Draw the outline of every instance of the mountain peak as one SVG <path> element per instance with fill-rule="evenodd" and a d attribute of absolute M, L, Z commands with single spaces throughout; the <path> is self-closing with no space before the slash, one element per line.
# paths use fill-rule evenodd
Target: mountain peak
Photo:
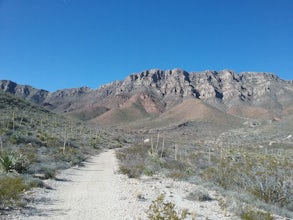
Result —
<path fill-rule="evenodd" d="M 102 86 L 98 89 L 94 90 L 85 87 L 61 90 L 51 93 L 44 90 L 40 90 L 27 86 L 22 86 L 7 80 L 0 81 L 0 88 L 5 91 L 12 93 L 32 101 L 49 107 L 56 112 L 77 113 L 87 114 L 84 111 L 95 117 L 108 112 L 107 117 L 113 116 L 110 112 L 115 113 L 118 118 L 123 118 L 124 113 L 131 110 L 136 113 L 137 117 L 144 116 L 155 113 L 159 114 L 181 103 L 188 98 L 195 99 L 200 99 L 205 103 L 222 111 L 237 115 L 253 117 L 263 117 L 269 115 L 280 115 L 286 112 L 291 112 L 293 92 L 293 81 L 287 81 L 283 80 L 271 73 L 243 72 L 238 74 L 231 70 L 226 69 L 219 71 L 208 70 L 201 72 L 188 72 L 182 69 L 177 68 L 170 70 L 151 69 L 132 74 L 120 81 L 116 81 Z M 254 115 L 253 112 L 266 112 L 266 115 Z M 117 116 L 118 112 L 122 117 Z"/>

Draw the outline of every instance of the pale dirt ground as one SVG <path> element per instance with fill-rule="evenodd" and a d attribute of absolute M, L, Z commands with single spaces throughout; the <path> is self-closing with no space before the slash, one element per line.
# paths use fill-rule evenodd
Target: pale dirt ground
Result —
<path fill-rule="evenodd" d="M 160 177 L 142 177 L 140 180 L 136 179 L 130 179 L 125 176 L 118 173 L 118 164 L 114 150 L 110 150 L 88 160 L 82 167 L 75 167 L 61 172 L 57 177 L 60 181 L 51 180 L 45 182 L 54 189 L 38 189 L 32 193 L 34 200 L 30 207 L 22 211 L 11 219 L 27 219 L 31 220 L 48 219 L 55 219 L 85 220 L 98 219 L 105 220 L 109 219 L 116 220 L 148 219 L 145 213 L 152 201 L 156 199 L 159 194 L 164 193 L 166 200 L 175 203 L 177 208 L 181 209 L 186 208 L 192 213 L 196 214 L 196 219 L 238 219 L 230 213 L 223 211 L 220 207 L 218 203 L 219 196 L 213 192 L 209 192 L 210 196 L 216 200 L 206 202 L 192 201 L 185 198 L 189 193 L 200 189 L 201 186 Z M 187 219 L 192 219 L 190 214 Z"/>

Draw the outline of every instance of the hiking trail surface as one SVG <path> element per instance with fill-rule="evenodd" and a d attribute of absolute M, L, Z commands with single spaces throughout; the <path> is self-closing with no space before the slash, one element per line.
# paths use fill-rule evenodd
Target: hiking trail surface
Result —
<path fill-rule="evenodd" d="M 204 189 L 200 186 L 159 176 L 151 177 L 143 177 L 140 179 L 130 179 L 123 175 L 118 173 L 118 162 L 116 158 L 114 150 L 109 150 L 87 160 L 81 167 L 75 167 L 62 171 L 57 175 L 56 180 L 46 180 L 44 183 L 53 189 L 35 189 L 32 193 L 33 201 L 26 207 L 10 219 L 27 219 L 31 220 L 48 219 L 92 220 L 90 219 L 105 220 L 118 220 L 125 219 L 130 220 L 143 219 L 147 219 L 146 211 L 151 203 L 161 194 L 165 194 L 165 200 L 175 203 L 178 209 L 182 209 L 187 208 L 191 214 L 187 217 L 192 220 L 192 216 L 196 216 L 196 219 L 239 219 L 232 214 L 223 211 L 218 204 L 219 196 L 214 191 L 209 191 L 212 201 L 201 202 L 188 200 L 186 197 L 192 192 Z"/>

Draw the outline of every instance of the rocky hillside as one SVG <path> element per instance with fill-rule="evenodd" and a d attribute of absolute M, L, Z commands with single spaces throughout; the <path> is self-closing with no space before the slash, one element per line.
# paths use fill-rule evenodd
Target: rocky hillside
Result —
<path fill-rule="evenodd" d="M 18 85 L 17 83 L 7 80 L 1 80 L 0 83 L 0 88 L 1 90 L 18 96 L 26 99 L 35 103 L 40 104 L 44 103 L 45 99 L 48 97 L 49 93 L 48 91 L 42 90 L 37 89 L 27 85 Z"/>
<path fill-rule="evenodd" d="M 227 113 L 239 116 L 255 118 L 267 118 L 278 117 L 293 113 L 293 106 L 292 102 L 293 92 L 293 81 L 286 81 L 279 78 L 273 74 L 267 73 L 245 72 L 238 74 L 232 71 L 227 70 L 219 71 L 187 72 L 180 69 L 166 70 L 166 71 L 154 69 L 130 75 L 125 80 L 112 82 L 94 90 L 86 87 L 60 90 L 52 93 L 44 90 L 39 90 L 28 86 L 18 85 L 13 82 L 4 80 L 0 81 L 0 88 L 5 91 L 19 96 L 31 101 L 42 105 L 51 110 L 61 113 L 71 114 L 85 120 L 93 120 L 102 123 L 108 123 L 112 124 L 121 120 L 127 121 L 131 121 L 143 118 L 158 116 L 176 106 L 187 99 L 199 99 L 207 105 Z"/>

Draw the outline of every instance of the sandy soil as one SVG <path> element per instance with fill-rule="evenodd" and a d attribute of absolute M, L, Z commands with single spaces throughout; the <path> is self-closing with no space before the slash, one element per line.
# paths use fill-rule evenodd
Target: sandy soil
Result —
<path fill-rule="evenodd" d="M 186 199 L 189 193 L 201 190 L 199 186 L 185 182 L 175 181 L 171 179 L 159 177 L 144 177 L 140 179 L 130 179 L 123 175 L 117 173 L 118 165 L 114 150 L 109 150 L 85 162 L 84 166 L 72 168 L 61 172 L 57 177 L 58 180 L 48 180 L 46 183 L 54 189 L 37 189 L 32 196 L 34 200 L 27 209 L 21 211 L 18 215 L 13 217 L 13 219 L 62 219 L 79 220 L 100 219 L 104 220 L 109 219 L 113 220 L 128 219 L 147 219 L 145 211 L 147 210 L 152 201 L 156 199 L 161 193 L 165 193 L 165 199 L 174 203 L 178 209 L 187 208 L 191 214 L 187 217 L 192 220 L 192 215 L 197 217 L 194 219 L 238 219 L 229 213 L 223 211 L 218 204 L 218 196 L 213 192 L 209 192 L 210 196 L 215 200 L 205 202 L 193 201 Z"/>

